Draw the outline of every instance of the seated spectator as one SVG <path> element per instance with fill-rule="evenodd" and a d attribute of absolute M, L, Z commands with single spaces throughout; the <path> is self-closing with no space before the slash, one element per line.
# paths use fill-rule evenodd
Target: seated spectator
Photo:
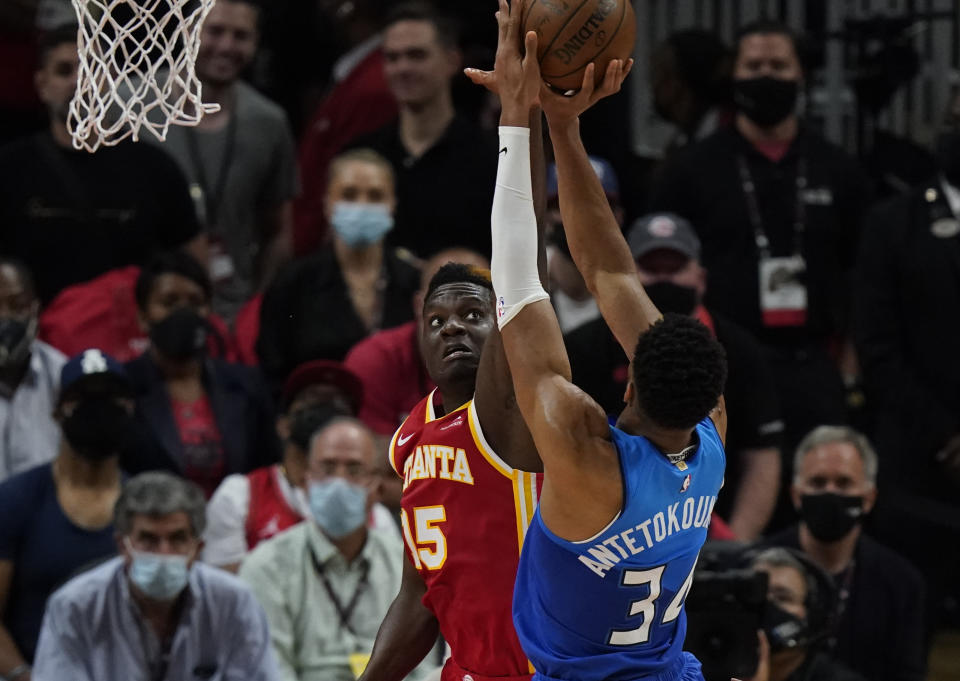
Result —
<path fill-rule="evenodd" d="M 31 275 L 23 264 L 0 256 L 0 429 L 4 434 L 0 446 L 0 481 L 35 466 L 49 462 L 57 455 L 61 431 L 52 417 L 57 400 L 60 372 L 66 359 L 62 353 L 36 338 L 38 324 L 39 304 Z"/>
<path fill-rule="evenodd" d="M 828 577 L 802 557 L 782 548 L 771 548 L 762 552 L 754 558 L 752 565 L 755 570 L 766 573 L 768 577 L 767 603 L 757 672 L 749 681 L 866 681 L 863 677 L 849 670 L 817 650 L 817 645 L 827 626 L 830 608 L 835 596 Z"/>
<path fill-rule="evenodd" d="M 47 598 L 61 584 L 79 570 L 114 553 L 113 508 L 122 488 L 118 459 L 134 428 L 132 389 L 122 365 L 94 348 L 67 361 L 61 372 L 61 393 L 54 412 L 63 434 L 56 459 L 9 478 L 0 485 L 0 634 L 0 676 L 17 681 L 28 680 Z"/>
<path fill-rule="evenodd" d="M 310 439 L 313 433 L 336 416 L 355 416 L 363 403 L 363 387 L 357 377 L 337 363 L 319 360 L 299 366 L 287 380 L 281 398 L 282 413 L 276 420 L 276 430 L 283 444 L 283 457 L 281 463 L 244 474 L 229 475 L 216 490 L 207 508 L 207 527 L 203 557 L 205 562 L 236 573 L 244 556 L 259 543 L 298 523 L 310 513 L 305 493 L 307 462 Z M 377 504 L 372 519 L 375 525 L 389 527 L 392 522 L 384 509 Z"/>
<path fill-rule="evenodd" d="M 420 287 L 413 298 L 413 320 L 394 328 L 378 332 L 361 341 L 351 349 L 344 362 L 345 366 L 359 377 L 365 387 L 363 406 L 358 418 L 379 435 L 391 436 L 407 416 L 412 408 L 436 387 L 431 379 L 423 362 L 420 349 L 419 331 L 424 297 L 430 281 L 442 265 L 453 262 L 489 269 L 489 260 L 472 251 L 464 249 L 448 249 L 440 252 L 425 263 L 421 271 Z M 390 469 L 393 479 L 397 475 Z"/>
<path fill-rule="evenodd" d="M 91 279 L 111 269 L 141 263 L 158 249 L 188 247 L 200 258 L 205 252 L 205 241 L 201 236 L 186 181 L 174 161 L 164 152 L 149 145 L 127 142 L 99 149 L 96 153 L 74 150 L 67 126 L 68 109 L 78 78 L 77 26 L 54 30 L 45 38 L 34 83 L 49 112 L 49 128 L 42 133 L 11 143 L 0 151 L 0 253 L 21 259 L 32 271 L 41 303 L 46 304 L 65 287 Z"/>
<path fill-rule="evenodd" d="M 280 274 L 264 295 L 257 348 L 262 368 L 272 387 L 277 388 L 297 365 L 313 359 L 342 360 L 353 345 L 373 332 L 412 320 L 410 301 L 418 285 L 418 270 L 384 245 L 384 237 L 392 229 L 395 200 L 393 170 L 382 157 L 368 150 L 355 150 L 338 156 L 332 163 L 326 198 L 326 211 L 335 232 L 332 242 L 315 255 L 301 261 Z"/>
<path fill-rule="evenodd" d="M 271 405 L 262 382 L 256 370 L 207 357 L 206 352 L 212 290 L 205 270 L 189 256 L 179 253 L 158 254 L 142 271 L 136 286 L 136 298 L 142 325 L 148 332 L 151 347 L 145 354 L 126 365 L 135 389 L 137 416 L 142 428 L 141 438 L 124 461 L 124 469 L 132 473 L 158 469 L 175 472 L 197 483 L 209 497 L 227 474 L 244 473 L 277 460 L 277 447 L 273 430 Z"/>
<path fill-rule="evenodd" d="M 204 498 L 198 486 L 163 472 L 144 473 L 127 481 L 116 504 L 114 519 L 119 556 L 68 582 L 51 597 L 43 622 L 32 681 L 104 681 L 108 679 L 243 679 L 247 681 L 274 681 L 279 678 L 264 612 L 248 589 L 237 579 L 198 561 L 204 522 Z"/>
<path fill-rule="evenodd" d="M 669 214 L 653 214 L 637 220 L 628 233 L 628 242 L 637 264 L 638 273 L 647 293 L 660 311 L 695 316 L 711 329 L 727 353 L 729 373 L 725 394 L 730 421 L 726 444 L 728 453 L 726 480 L 714 512 L 728 521 L 735 536 L 744 542 L 758 538 L 771 516 L 777 496 L 780 474 L 779 436 L 783 428 L 774 386 L 759 346 L 749 333 L 702 303 L 706 288 L 706 274 L 700 263 L 700 242 L 688 221 Z M 574 382 L 597 400 L 610 415 L 622 412 L 629 361 L 603 320 L 597 319 L 565 336 Z"/>
<path fill-rule="evenodd" d="M 149 339 L 139 317 L 135 294 L 136 282 L 142 270 L 137 265 L 112 270 L 86 282 L 70 286 L 60 292 L 42 312 L 39 325 L 39 337 L 68 356 L 72 356 L 86 348 L 97 347 L 122 362 L 138 358 L 149 346 Z M 208 318 L 211 333 L 208 345 L 210 356 L 234 362 L 238 354 L 235 341 L 223 319 L 212 313 Z"/>
<path fill-rule="evenodd" d="M 369 657 L 379 626 L 399 588 L 404 561 L 402 543 L 397 532 L 368 528 L 366 520 L 378 496 L 378 484 L 373 472 L 376 443 L 371 433 L 358 421 L 340 416 L 312 435 L 307 476 L 308 495 L 312 521 L 300 524 L 258 545 L 243 562 L 239 574 L 251 587 L 268 615 L 273 644 L 280 662 L 281 678 L 287 681 L 349 681 L 355 678 L 352 668 L 360 657 Z"/>
<path fill-rule="evenodd" d="M 813 430 L 799 445 L 794 460 L 794 476 L 791 497 L 801 519 L 799 524 L 769 538 L 765 544 L 800 549 L 833 577 L 839 594 L 826 649 L 830 655 L 871 681 L 920 681 L 925 678 L 924 611 L 924 584 L 919 572 L 904 558 L 862 533 L 861 521 L 873 508 L 877 498 L 877 456 L 866 437 L 848 427 L 822 426 Z"/>

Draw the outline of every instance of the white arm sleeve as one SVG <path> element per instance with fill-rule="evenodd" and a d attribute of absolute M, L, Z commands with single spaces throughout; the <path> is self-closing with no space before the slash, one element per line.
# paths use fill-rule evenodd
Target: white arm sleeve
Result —
<path fill-rule="evenodd" d="M 497 320 L 501 329 L 528 304 L 549 298 L 540 281 L 538 270 L 538 242 L 536 218 L 533 204 L 530 153 L 530 128 L 500 126 L 500 156 L 491 218 L 492 238 L 492 253 L 491 274 L 497 301 Z"/>

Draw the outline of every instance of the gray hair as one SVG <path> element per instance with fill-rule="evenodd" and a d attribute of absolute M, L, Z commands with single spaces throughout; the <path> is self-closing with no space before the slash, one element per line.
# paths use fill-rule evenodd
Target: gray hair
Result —
<path fill-rule="evenodd" d="M 806 435 L 796 449 L 793 464 L 793 476 L 795 482 L 799 477 L 803 460 L 807 453 L 816 447 L 836 443 L 846 443 L 852 445 L 858 452 L 864 464 L 865 475 L 868 485 L 872 487 L 876 485 L 878 466 L 878 456 L 866 436 L 854 429 L 846 426 L 823 425 L 815 428 Z"/>
<path fill-rule="evenodd" d="M 195 537 L 200 537 L 205 529 L 206 522 L 205 509 L 206 501 L 200 488 L 194 483 L 165 472 L 154 471 L 140 474 L 128 480 L 124 485 L 114 510 L 114 530 L 121 535 L 128 535 L 132 529 L 134 517 L 138 515 L 155 516 L 163 516 L 179 512 L 187 513 Z"/>
<path fill-rule="evenodd" d="M 751 559 L 751 566 L 755 569 L 762 565 L 777 568 L 789 568 L 798 572 L 802 577 L 806 590 L 804 601 L 805 607 L 809 608 L 811 603 L 819 596 L 819 590 L 816 579 L 807 566 L 790 551 L 781 547 L 772 547 L 763 550 Z"/>

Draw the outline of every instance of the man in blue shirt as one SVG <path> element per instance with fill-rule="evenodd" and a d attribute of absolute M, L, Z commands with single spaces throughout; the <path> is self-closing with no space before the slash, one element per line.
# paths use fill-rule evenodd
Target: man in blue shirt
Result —
<path fill-rule="evenodd" d="M 630 65 L 616 59 L 609 64 L 602 85 L 594 91 L 594 66 L 586 68 L 582 89 L 573 97 L 559 97 L 543 86 L 536 58 L 520 59 L 519 13 L 500 0 L 500 38 L 494 76 L 502 102 L 499 166 L 492 218 L 493 255 L 492 268 L 499 323 L 519 405 L 545 465 L 541 500 L 523 545 L 514 596 L 514 620 L 518 636 L 537 673 L 535 680 L 622 681 L 653 678 L 702 679 L 698 661 L 682 651 L 686 623 L 683 605 L 723 478 L 726 420 L 722 394 L 727 369 L 723 350 L 703 325 L 685 316 L 662 317 L 637 280 L 636 267 L 579 138 L 578 115 L 599 98 L 618 91 Z M 547 116 L 557 161 L 561 213 L 574 260 L 624 351 L 633 358 L 625 408 L 615 428 L 609 426 L 603 409 L 570 381 L 570 367 L 555 314 L 537 276 L 537 240 L 529 153 L 529 111 L 538 97 Z M 537 35 L 531 31 L 524 38 L 526 55 L 537 55 Z"/>

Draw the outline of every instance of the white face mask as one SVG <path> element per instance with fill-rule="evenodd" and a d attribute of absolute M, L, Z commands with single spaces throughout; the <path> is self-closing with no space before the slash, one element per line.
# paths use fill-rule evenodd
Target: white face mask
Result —
<path fill-rule="evenodd" d="M 177 554 L 160 554 L 138 551 L 132 548 L 129 538 L 125 538 L 126 545 L 131 554 L 132 560 L 129 571 L 129 579 L 145 596 L 158 601 L 172 601 L 186 588 L 189 578 L 189 556 Z"/>

